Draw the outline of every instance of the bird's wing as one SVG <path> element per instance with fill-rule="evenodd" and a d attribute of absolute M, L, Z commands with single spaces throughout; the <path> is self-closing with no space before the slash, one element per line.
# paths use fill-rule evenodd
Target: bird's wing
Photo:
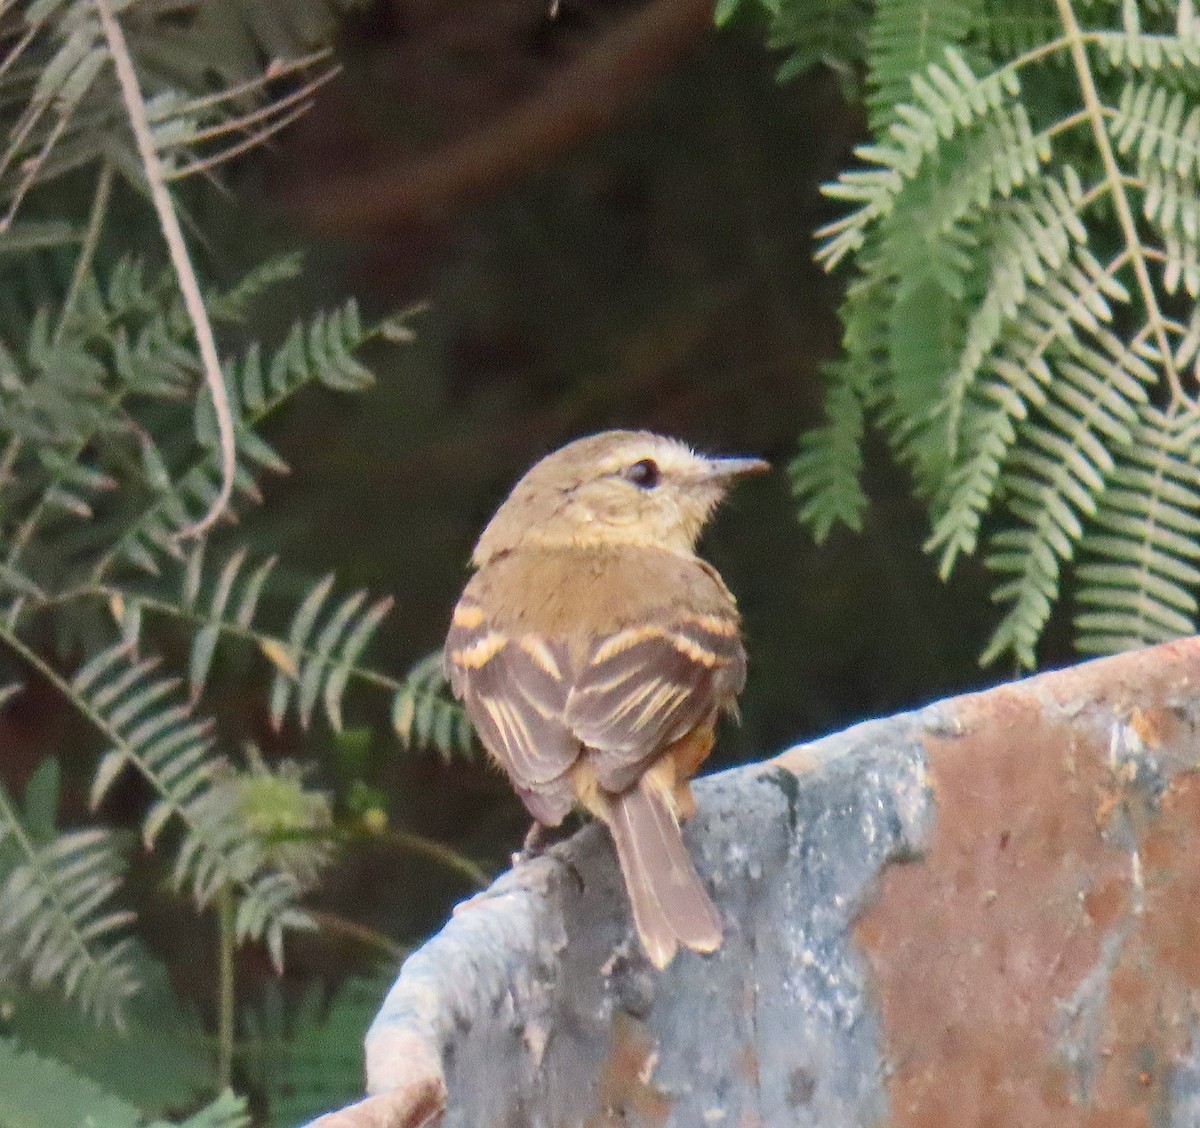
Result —
<path fill-rule="evenodd" d="M 620 792 L 632 785 L 647 765 L 672 743 L 731 705 L 744 684 L 746 660 L 735 615 L 700 614 L 630 627 L 597 641 L 566 699 L 565 722 L 570 731 L 591 750 L 590 759 L 602 788 Z"/>
<path fill-rule="evenodd" d="M 566 645 L 531 636 L 513 634 L 491 627 L 478 606 L 464 599 L 456 609 L 445 647 L 445 663 L 452 690 L 463 702 L 484 746 L 505 769 L 533 816 L 549 826 L 560 822 L 575 801 L 567 774 L 581 751 L 580 743 L 563 720 L 570 686 Z"/>

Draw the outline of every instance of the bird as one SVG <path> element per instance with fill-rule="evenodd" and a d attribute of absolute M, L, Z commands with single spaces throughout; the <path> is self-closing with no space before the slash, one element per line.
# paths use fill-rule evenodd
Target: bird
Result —
<path fill-rule="evenodd" d="M 533 832 L 558 826 L 578 806 L 608 825 L 641 945 L 653 966 L 665 969 L 681 946 L 706 954 L 722 944 L 723 923 L 688 854 L 679 826 L 696 812 L 689 782 L 713 748 L 718 718 L 733 714 L 747 674 L 738 604 L 716 568 L 696 554 L 696 540 L 735 480 L 770 468 L 758 458 L 703 456 L 680 440 L 645 431 L 611 430 L 578 439 L 540 459 L 517 483 L 481 533 L 470 560 L 474 571 L 453 611 L 444 649 L 445 673 L 487 752 L 503 769 L 534 820 Z"/>

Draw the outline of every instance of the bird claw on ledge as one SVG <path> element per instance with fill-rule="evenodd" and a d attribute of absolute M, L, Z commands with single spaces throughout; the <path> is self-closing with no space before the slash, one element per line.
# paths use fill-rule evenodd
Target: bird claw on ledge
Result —
<path fill-rule="evenodd" d="M 541 856 L 553 845 L 566 839 L 570 835 L 561 826 L 549 827 L 535 820 L 524 837 L 521 849 L 511 855 L 511 866 L 515 869 L 518 865 L 532 861 Z"/>

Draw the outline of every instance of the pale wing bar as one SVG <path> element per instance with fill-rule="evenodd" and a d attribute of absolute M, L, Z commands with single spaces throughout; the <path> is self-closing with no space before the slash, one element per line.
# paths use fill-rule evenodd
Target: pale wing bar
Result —
<path fill-rule="evenodd" d="M 580 743 L 563 722 L 568 692 L 565 647 L 530 637 L 515 638 L 489 628 L 470 606 L 457 612 L 445 648 L 447 671 L 453 690 L 467 705 L 482 742 L 512 777 L 515 786 L 536 818 L 551 825 L 561 820 L 575 800 L 567 774 L 582 749 Z"/>
<path fill-rule="evenodd" d="M 620 792 L 635 783 L 643 768 L 671 744 L 730 704 L 745 681 L 745 657 L 735 619 L 708 615 L 683 618 L 667 626 L 652 624 L 633 627 L 598 642 L 566 702 L 566 724 L 591 750 L 590 758 L 602 787 Z"/>

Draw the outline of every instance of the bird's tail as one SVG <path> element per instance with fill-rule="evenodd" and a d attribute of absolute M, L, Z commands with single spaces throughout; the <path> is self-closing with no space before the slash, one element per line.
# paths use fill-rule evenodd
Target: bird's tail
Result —
<path fill-rule="evenodd" d="M 719 948 L 722 940 L 721 919 L 699 878 L 684 843 L 669 793 L 651 773 L 642 777 L 637 786 L 624 793 L 610 798 L 608 820 L 640 940 L 651 962 L 660 969 L 668 965 L 680 944 L 699 952 L 712 952 Z"/>

